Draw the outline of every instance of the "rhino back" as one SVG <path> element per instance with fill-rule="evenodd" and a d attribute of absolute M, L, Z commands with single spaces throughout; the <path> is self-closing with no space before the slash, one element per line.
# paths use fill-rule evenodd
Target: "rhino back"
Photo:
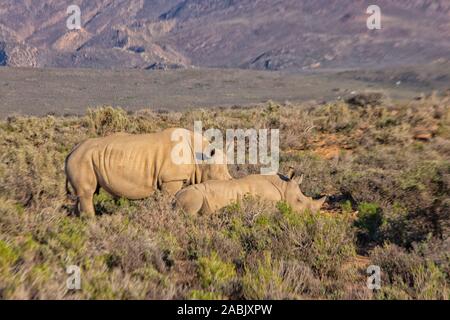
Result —
<path fill-rule="evenodd" d="M 88 147 L 94 170 L 96 174 L 99 184 L 109 192 L 118 196 L 123 196 L 132 199 L 137 199 L 147 197 L 160 186 L 162 182 L 188 179 L 192 173 L 192 166 L 186 165 L 174 165 L 171 160 L 172 141 L 168 130 L 159 133 L 136 135 L 119 134 L 103 138 L 92 139 Z"/>
<path fill-rule="evenodd" d="M 278 201 L 282 200 L 282 196 L 279 190 L 283 188 L 278 189 L 274 184 L 277 180 L 269 176 L 255 175 L 250 175 L 243 178 L 226 181 L 222 181 L 214 180 L 190 187 L 201 191 L 204 196 L 206 202 L 211 211 L 215 211 L 228 205 L 234 202 L 239 201 L 247 195 L 249 195 L 270 201 Z"/>

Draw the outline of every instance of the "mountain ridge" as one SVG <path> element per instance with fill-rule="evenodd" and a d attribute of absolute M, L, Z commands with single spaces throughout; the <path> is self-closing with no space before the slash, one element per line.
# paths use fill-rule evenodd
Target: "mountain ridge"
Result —
<path fill-rule="evenodd" d="M 378 4 L 382 11 L 382 30 L 368 30 L 366 25 L 368 1 L 360 0 L 277 0 L 131 0 L 69 1 L 43 0 L 38 3 L 27 0 L 3 0 L 0 6 L 0 65 L 27 67 L 74 67 L 160 69 L 194 67 L 234 68 L 297 71 L 325 68 L 349 68 L 382 67 L 409 64 L 422 64 L 450 56 L 450 23 L 450 2 L 445 0 L 414 0 L 403 3 L 390 0 L 379 0 Z M 80 6 L 82 14 L 82 30 L 70 32 L 66 27 L 66 9 L 73 2 Z"/>

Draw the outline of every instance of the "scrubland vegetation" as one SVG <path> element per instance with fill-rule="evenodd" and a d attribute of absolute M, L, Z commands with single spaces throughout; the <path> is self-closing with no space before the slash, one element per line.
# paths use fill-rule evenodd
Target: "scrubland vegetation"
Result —
<path fill-rule="evenodd" d="M 130 114 L 120 109 L 105 107 L 90 109 L 84 117 L 12 117 L 0 122 L 0 297 L 6 299 L 279 299 L 448 299 L 450 294 L 450 98 L 432 96 L 402 104 L 383 101 L 371 105 L 341 102 L 308 106 L 268 104 L 264 106 L 248 108 L 197 109 L 181 112 L 157 113 L 145 110 Z M 194 120 L 202 120 L 205 128 L 281 128 L 281 173 L 292 165 L 305 176 L 301 189 L 309 196 L 328 195 L 328 201 L 321 213 L 295 212 L 284 203 L 274 205 L 250 198 L 241 205 L 232 205 L 211 216 L 190 216 L 172 209 L 171 200 L 160 193 L 141 201 L 114 199 L 103 191 L 94 199 L 98 217 L 86 220 L 73 216 L 73 202 L 65 196 L 64 159 L 73 146 L 84 139 L 120 131 L 135 133 L 154 132 L 172 126 L 192 127 Z M 382 272 L 382 289 L 373 292 L 366 287 L 366 267 L 371 264 L 380 265 Z M 81 267 L 82 290 L 66 290 L 66 268 L 69 264 Z M 255 166 L 236 165 L 229 168 L 234 177 L 258 172 Z"/>

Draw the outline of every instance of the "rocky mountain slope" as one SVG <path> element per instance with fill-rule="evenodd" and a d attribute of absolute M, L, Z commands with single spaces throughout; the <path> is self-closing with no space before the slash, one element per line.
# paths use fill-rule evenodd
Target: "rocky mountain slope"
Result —
<path fill-rule="evenodd" d="M 413 0 L 405 1 L 383 0 L 376 1 L 382 11 L 382 30 L 368 30 L 366 26 L 367 8 L 372 2 L 363 0 L 95 0 L 44 0 L 40 1 L 22 0 L 2 0 L 0 4 L 0 65 L 43 67 L 76 67 L 161 69 L 191 66 L 210 67 L 225 67 L 295 71 L 326 68 L 380 67 L 409 64 L 419 64 L 450 57 L 450 0 Z M 82 30 L 70 31 L 66 28 L 67 7 L 74 3 L 81 7 Z"/>

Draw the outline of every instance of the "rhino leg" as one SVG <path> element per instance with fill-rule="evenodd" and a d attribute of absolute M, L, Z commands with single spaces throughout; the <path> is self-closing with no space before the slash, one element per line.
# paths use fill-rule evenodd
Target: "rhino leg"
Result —
<path fill-rule="evenodd" d="M 203 206 L 203 197 L 201 193 L 197 190 L 194 189 L 184 190 L 176 194 L 176 206 L 181 209 L 185 213 L 193 215 L 199 213 Z"/>
<path fill-rule="evenodd" d="M 69 158 L 67 162 L 66 172 L 68 179 L 74 190 L 77 198 L 76 208 L 76 214 L 82 216 L 93 217 L 95 213 L 93 202 L 93 196 L 97 189 L 98 185 L 96 176 L 91 164 L 87 162 L 76 163 L 76 159 Z"/>
<path fill-rule="evenodd" d="M 169 182 L 163 182 L 161 186 L 161 190 L 169 195 L 175 195 L 178 191 L 182 189 L 183 183 L 183 181 L 173 181 Z"/>
<path fill-rule="evenodd" d="M 86 217 L 94 217 L 95 215 L 95 211 L 93 203 L 93 197 L 95 190 L 91 194 L 90 192 L 86 193 L 82 193 L 82 194 L 78 196 L 79 211 L 81 216 Z"/>

